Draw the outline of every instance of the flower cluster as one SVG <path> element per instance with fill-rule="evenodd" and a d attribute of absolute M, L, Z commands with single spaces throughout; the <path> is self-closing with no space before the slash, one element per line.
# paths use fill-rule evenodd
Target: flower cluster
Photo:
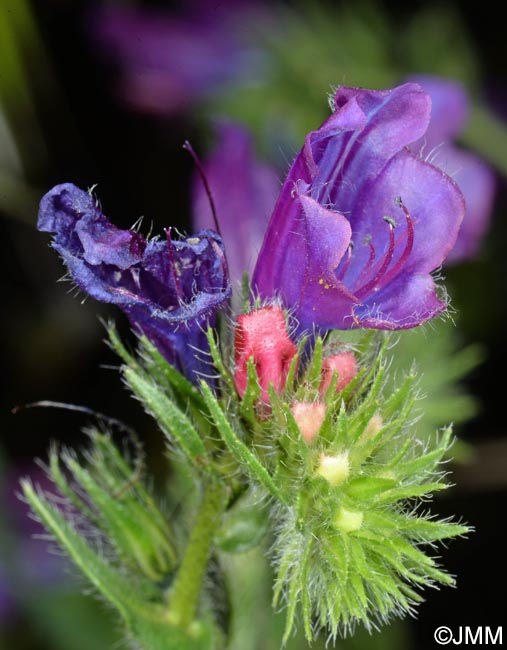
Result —
<path fill-rule="evenodd" d="M 249 241 L 258 237 L 270 205 L 273 175 L 255 161 L 247 136 L 236 127 L 221 131 L 225 144 L 206 166 L 225 238 L 207 228 L 175 242 L 167 229 L 165 239 L 146 239 L 134 230 L 119 230 L 105 218 L 92 195 L 70 184 L 58 185 L 41 200 L 38 229 L 53 233 L 53 246 L 60 254 L 75 285 L 94 298 L 121 307 L 140 336 L 140 355 L 132 356 L 110 329 L 111 344 L 122 358 L 124 381 L 160 426 L 172 455 L 177 454 L 202 490 L 201 505 L 185 550 L 165 517 L 104 433 L 92 434 L 95 453 L 87 454 L 91 469 L 83 469 L 71 454 L 64 459 L 79 488 L 70 490 L 53 453 L 49 471 L 64 494 L 117 552 L 115 561 L 107 564 L 28 483 L 24 490 L 35 511 L 79 563 L 96 586 L 117 607 L 139 646 L 164 649 L 169 635 L 179 647 L 224 647 L 221 634 L 212 600 L 199 597 L 212 551 L 240 552 L 258 545 L 269 529 L 276 572 L 274 604 L 287 601 L 287 621 L 283 642 L 288 640 L 299 612 L 308 642 L 320 627 L 329 629 L 333 637 L 362 623 L 368 630 L 396 614 L 409 612 L 422 599 L 416 587 L 454 582 L 425 551 L 437 541 L 467 533 L 468 527 L 430 518 L 406 504 L 445 488 L 439 465 L 451 445 L 450 428 L 430 442 L 420 440 L 414 428 L 415 376 L 411 372 L 396 389 L 387 383 L 389 333 L 370 330 L 395 330 L 417 326 L 446 309 L 433 275 L 454 247 L 465 210 L 463 195 L 452 178 L 417 152 L 430 124 L 431 98 L 419 84 L 409 83 L 385 92 L 339 87 L 333 101 L 333 113 L 319 129 L 310 133 L 291 167 L 276 201 L 243 303 L 252 303 L 216 328 L 219 313 L 229 307 L 232 292 L 225 252 L 239 245 L 230 257 L 235 282 L 252 260 Z M 201 227 L 210 225 L 202 193 L 196 192 L 195 220 Z M 353 342 L 332 330 L 360 330 Z"/>
<path fill-rule="evenodd" d="M 440 169 L 410 150 L 425 137 L 430 123 L 431 99 L 421 86 L 411 82 L 386 92 L 340 87 L 335 94 L 333 115 L 316 131 L 309 134 L 284 183 L 265 234 L 252 279 L 253 291 L 267 301 L 279 298 L 297 320 L 300 332 L 365 327 L 396 329 L 414 327 L 441 312 L 447 304 L 438 294 L 432 274 L 453 249 L 464 214 L 464 199 L 455 182 Z M 137 232 L 117 230 L 101 215 L 92 197 L 69 184 L 53 189 L 42 201 L 38 228 L 57 233 L 54 242 L 79 287 L 96 298 L 121 305 L 137 329 L 147 334 L 187 375 L 196 369 L 187 345 L 203 348 L 200 320 L 211 317 L 229 298 L 230 290 L 221 238 L 207 230 L 175 243 L 167 233 L 168 242 L 146 242 Z M 274 184 L 266 169 L 255 164 L 245 137 L 239 130 L 225 131 L 224 149 L 208 164 L 223 222 L 224 236 L 231 252 L 235 280 L 248 266 L 247 244 L 259 230 L 270 202 L 268 188 Z M 201 196 L 197 197 L 196 222 L 209 225 Z M 229 180 L 232 168 L 237 169 L 236 189 L 229 203 Z M 184 324 L 195 337 L 184 334 L 185 344 L 177 328 Z"/>

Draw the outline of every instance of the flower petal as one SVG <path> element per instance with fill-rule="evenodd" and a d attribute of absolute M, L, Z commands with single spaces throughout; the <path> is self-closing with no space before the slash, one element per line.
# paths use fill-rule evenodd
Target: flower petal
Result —
<path fill-rule="evenodd" d="M 286 218 L 285 226 L 290 223 L 290 230 L 286 228 L 283 247 L 277 237 L 265 240 L 253 280 L 253 288 L 260 288 L 262 296 L 269 297 L 279 293 L 285 304 L 294 307 L 301 329 L 313 329 L 314 324 L 323 327 L 333 327 L 340 315 L 349 313 L 356 299 L 336 277 L 335 271 L 350 244 L 350 224 L 342 214 L 325 208 L 308 196 L 284 191 L 275 210 L 283 211 Z"/>
<path fill-rule="evenodd" d="M 184 109 L 196 99 L 203 97 L 254 69 L 256 62 L 250 47 L 242 42 L 243 33 L 240 28 L 245 18 L 245 8 L 224 5 L 219 12 L 212 5 L 200 6 L 194 3 L 185 3 L 183 11 L 175 12 L 124 7 L 111 7 L 97 11 L 93 20 L 93 29 L 99 45 L 106 55 L 121 66 L 120 94 L 127 103 L 139 110 L 155 114 L 170 114 Z M 251 11 L 246 7 L 251 21 L 257 18 L 255 5 Z"/>
<path fill-rule="evenodd" d="M 38 230 L 55 233 L 53 247 L 61 252 L 65 249 L 69 252 L 79 251 L 86 262 L 93 265 L 104 263 L 113 265 L 125 270 L 142 259 L 146 245 L 145 239 L 135 231 L 118 229 L 103 216 L 93 196 L 70 183 L 65 183 L 56 186 L 42 198 L 40 205 L 37 226 Z"/>
<path fill-rule="evenodd" d="M 418 143 L 413 145 L 413 150 L 417 152 L 423 147 L 423 155 L 431 155 L 431 151 L 443 143 L 452 139 L 460 133 L 464 127 L 468 117 L 468 99 L 464 87 L 456 81 L 429 75 L 418 75 L 410 78 L 415 82 L 420 84 L 424 90 L 430 95 L 432 104 L 430 124 L 422 140 Z"/>
<path fill-rule="evenodd" d="M 446 307 L 446 303 L 437 296 L 434 282 L 431 276 L 427 274 L 415 274 L 413 275 L 402 275 L 381 290 L 368 301 L 354 309 L 354 322 L 351 326 L 391 330 L 405 329 L 415 327 L 441 313 Z"/>
<path fill-rule="evenodd" d="M 394 155 L 423 135 L 428 125 L 430 113 L 430 99 L 417 84 L 407 84 L 388 91 L 370 91 L 352 88 L 341 88 L 336 92 L 337 117 L 343 112 L 350 111 L 350 105 L 359 107 L 365 117 L 363 125 L 355 131 L 343 135 L 335 134 L 326 137 L 325 147 L 317 137 L 318 147 L 313 146 L 314 159 L 318 167 L 318 172 L 312 180 L 322 202 L 330 202 L 337 211 L 348 214 L 365 184 L 374 179 Z M 352 214 L 350 218 L 354 230 L 361 215 Z"/>
<path fill-rule="evenodd" d="M 432 162 L 454 179 L 464 194 L 466 210 L 464 219 L 455 245 L 447 257 L 447 263 L 454 263 L 471 258 L 477 255 L 483 238 L 488 229 L 496 192 L 496 178 L 492 168 L 478 157 L 466 151 L 448 144 L 439 148 Z"/>
<path fill-rule="evenodd" d="M 375 242 L 378 258 L 384 253 L 388 244 L 388 229 L 383 219 L 385 215 L 392 216 L 397 224 L 395 235 L 397 243 L 397 254 L 393 261 L 392 267 L 402 254 L 407 236 L 405 218 L 400 208 L 396 206 L 395 200 L 400 197 L 411 216 L 414 232 L 413 248 L 407 261 L 399 271 L 405 273 L 429 273 L 439 266 L 455 244 L 465 211 L 464 198 L 455 182 L 440 169 L 418 158 L 407 149 L 395 156 L 373 182 L 366 186 L 355 208 L 355 213 L 363 216 L 352 235 L 359 242 L 370 235 Z M 357 276 L 367 259 L 366 247 L 358 245 L 355 250 L 356 262 L 354 267 L 355 275 L 348 273 L 346 279 L 349 286 L 354 286 Z"/>
<path fill-rule="evenodd" d="M 54 233 L 53 246 L 62 256 L 72 279 L 81 290 L 98 300 L 119 306 L 127 315 L 134 329 L 145 334 L 161 351 L 167 359 L 194 381 L 196 372 L 205 372 L 209 368 L 197 357 L 196 350 L 206 350 L 205 326 L 212 321 L 217 310 L 225 305 L 231 293 L 222 241 L 213 231 L 203 231 L 174 243 L 167 232 L 167 241 L 155 240 L 148 242 L 139 234 L 114 227 L 102 214 L 92 196 L 71 184 L 54 187 L 41 201 L 38 223 L 38 229 Z"/>
<path fill-rule="evenodd" d="M 447 258 L 447 262 L 458 262 L 472 257 L 477 254 L 481 240 L 488 227 L 496 189 L 496 181 L 493 171 L 484 161 L 470 153 L 453 146 L 452 141 L 463 129 L 467 120 L 469 111 L 469 101 L 463 86 L 455 81 L 439 77 L 420 75 L 415 78 L 432 97 L 431 121 L 427 132 L 421 140 L 411 146 L 412 150 L 420 154 L 451 176 L 457 183 L 465 196 L 466 214 L 456 244 Z"/>
<path fill-rule="evenodd" d="M 436 294 L 436 288 L 430 273 L 438 267 L 454 245 L 464 213 L 463 197 L 457 185 L 443 171 L 413 155 L 407 147 L 423 136 L 429 121 L 431 101 L 419 84 L 406 84 L 390 91 L 372 91 L 343 87 L 336 92 L 336 111 L 318 130 L 309 134 L 289 173 L 267 231 L 254 276 L 255 287 L 265 297 L 278 293 L 306 329 L 349 329 L 360 325 L 394 329 L 414 326 L 442 310 L 445 306 Z M 405 306 L 397 303 L 406 298 Z"/>

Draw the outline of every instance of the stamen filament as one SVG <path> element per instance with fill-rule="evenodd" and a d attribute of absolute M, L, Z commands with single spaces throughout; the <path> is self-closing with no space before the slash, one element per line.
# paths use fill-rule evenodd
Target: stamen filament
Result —
<path fill-rule="evenodd" d="M 407 228 L 407 239 L 404 251 L 392 269 L 385 275 L 384 284 L 390 281 L 393 277 L 405 263 L 412 251 L 414 240 L 414 230 L 413 221 L 408 210 L 399 197 L 396 201 L 396 203 L 403 211 L 405 216 Z"/>
<path fill-rule="evenodd" d="M 342 268 L 337 276 L 337 279 L 341 281 L 344 277 L 350 265 L 351 259 L 352 257 L 353 243 L 351 242 L 348 247 L 347 252 L 347 258 L 344 263 L 342 267 Z"/>
<path fill-rule="evenodd" d="M 389 244 L 380 267 L 373 277 L 365 284 L 356 291 L 355 290 L 355 295 L 360 298 L 367 294 L 370 290 L 374 289 L 378 282 L 385 274 L 392 260 L 395 246 L 394 237 L 394 227 L 391 221 L 385 221 L 388 223 L 389 231 Z"/>
<path fill-rule="evenodd" d="M 359 283 L 366 274 L 366 273 L 372 266 L 376 256 L 376 251 L 374 246 L 372 242 L 371 236 L 367 238 L 366 237 L 363 243 L 368 246 L 370 251 L 369 253 L 369 257 L 360 274 L 357 280 L 357 284 Z"/>
<path fill-rule="evenodd" d="M 217 213 L 211 190 L 202 164 L 189 141 L 188 140 L 183 143 L 183 148 L 188 151 L 193 159 L 204 186 L 209 202 L 216 231 L 221 237 L 222 235 L 220 229 Z"/>

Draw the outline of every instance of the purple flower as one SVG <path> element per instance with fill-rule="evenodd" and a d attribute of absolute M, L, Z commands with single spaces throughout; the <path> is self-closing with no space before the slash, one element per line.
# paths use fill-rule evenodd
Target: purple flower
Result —
<path fill-rule="evenodd" d="M 334 114 L 317 130 L 309 134 L 286 179 L 266 233 L 253 278 L 253 286 L 265 299 L 279 295 L 286 306 L 292 308 L 302 329 L 346 329 L 358 327 L 397 329 L 413 327 L 441 312 L 446 304 L 438 295 L 431 273 L 438 268 L 455 243 L 464 212 L 463 196 L 454 181 L 441 170 L 411 152 L 407 147 L 424 136 L 429 123 L 431 104 L 430 96 L 417 84 L 406 84 L 392 90 L 374 91 L 352 88 L 339 88 L 336 93 Z"/>
<path fill-rule="evenodd" d="M 254 75 L 258 65 L 257 54 L 245 40 L 245 24 L 255 24 L 259 18 L 259 7 L 253 2 L 216 3 L 193 0 L 181 13 L 120 7 L 103 9 L 95 15 L 93 30 L 103 50 L 121 65 L 120 95 L 131 105 L 140 110 L 157 114 L 170 114 L 185 109 L 191 102 L 209 95 L 233 81 Z"/>
<path fill-rule="evenodd" d="M 103 216 L 93 196 L 68 182 L 55 187 L 43 197 L 39 208 L 38 229 L 54 233 L 53 246 L 61 255 L 73 280 L 79 288 L 96 299 L 119 306 L 127 315 L 134 329 L 143 334 L 155 344 L 168 360 L 191 379 L 196 380 L 195 373 L 203 370 L 203 362 L 196 357 L 196 349 L 206 349 L 205 328 L 207 323 L 212 323 L 216 311 L 225 305 L 231 294 L 223 245 L 220 237 L 211 230 L 205 230 L 179 241 L 172 241 L 170 231 L 166 230 L 166 241 L 155 239 L 147 241 L 136 231 L 118 229 Z"/>
<path fill-rule="evenodd" d="M 413 81 L 417 81 L 432 98 L 432 109 L 430 125 L 424 137 L 410 147 L 416 152 L 420 152 L 454 179 L 464 194 L 466 207 L 465 217 L 456 244 L 447 257 L 447 262 L 456 262 L 471 258 L 477 254 L 482 238 L 488 227 L 496 189 L 496 180 L 492 169 L 478 157 L 453 145 L 453 141 L 463 129 L 468 117 L 468 99 L 464 89 L 459 83 L 441 78 L 429 76 L 416 76 Z"/>
<path fill-rule="evenodd" d="M 252 272 L 279 189 L 278 175 L 271 168 L 258 162 L 255 158 L 252 139 L 248 132 L 240 126 L 231 124 L 222 124 L 218 130 L 218 143 L 213 153 L 205 164 L 204 168 L 211 190 L 218 217 L 221 232 L 227 253 L 228 265 L 233 286 L 238 284 L 244 271 Z M 213 227 L 213 218 L 209 201 L 200 178 L 196 176 L 194 185 L 193 210 L 193 223 L 195 228 L 206 228 Z"/>

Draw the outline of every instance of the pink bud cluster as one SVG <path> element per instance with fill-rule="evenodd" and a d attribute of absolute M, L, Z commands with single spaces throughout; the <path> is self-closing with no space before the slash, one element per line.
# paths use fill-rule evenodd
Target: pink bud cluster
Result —
<path fill-rule="evenodd" d="M 248 379 L 248 360 L 253 360 L 261 392 L 261 398 L 264 403 L 269 403 L 268 390 L 270 386 L 278 394 L 284 390 L 291 364 L 297 352 L 297 348 L 291 340 L 288 333 L 284 313 L 280 307 L 272 305 L 263 307 L 238 317 L 235 329 L 235 364 L 234 377 L 236 388 L 241 398 L 245 395 Z M 323 400 L 331 384 L 334 374 L 338 375 L 336 391 L 340 392 L 354 379 L 358 371 L 356 358 L 352 352 L 342 352 L 325 358 L 322 365 L 322 374 L 319 389 L 320 400 Z M 325 417 L 325 405 L 323 401 L 304 402 L 296 400 L 291 407 L 292 414 L 306 443 L 311 444 L 318 434 Z"/>

